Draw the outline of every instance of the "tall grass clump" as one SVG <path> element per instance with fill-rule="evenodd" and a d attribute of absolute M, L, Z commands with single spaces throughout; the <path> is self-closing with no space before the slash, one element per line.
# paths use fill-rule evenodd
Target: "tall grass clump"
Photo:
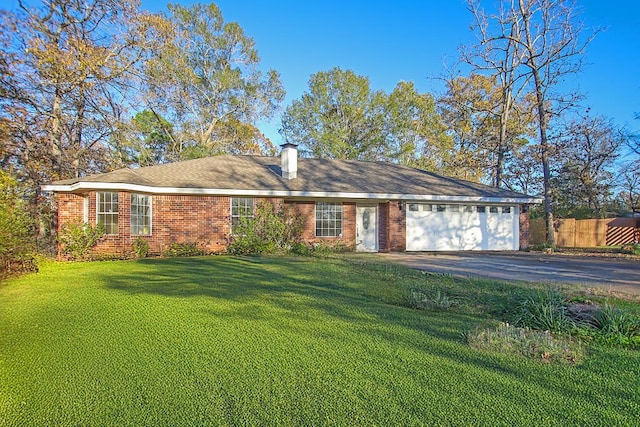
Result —
<path fill-rule="evenodd" d="M 640 349 L 640 318 L 632 313 L 610 305 L 606 304 L 596 313 L 596 318 L 597 326 L 602 336 L 599 340 L 609 344 L 622 345 L 620 346 Z"/>
<path fill-rule="evenodd" d="M 539 330 L 560 333 L 569 333 L 578 326 L 575 320 L 569 315 L 567 301 L 563 294 L 555 289 L 550 288 L 537 293 L 522 300 L 517 304 L 515 312 L 515 324 L 519 326 Z"/>
<path fill-rule="evenodd" d="M 458 304 L 458 301 L 440 289 L 431 290 L 418 286 L 408 286 L 404 294 L 403 301 L 403 305 L 412 308 L 421 310 L 426 309 L 431 309 L 446 310 Z"/>

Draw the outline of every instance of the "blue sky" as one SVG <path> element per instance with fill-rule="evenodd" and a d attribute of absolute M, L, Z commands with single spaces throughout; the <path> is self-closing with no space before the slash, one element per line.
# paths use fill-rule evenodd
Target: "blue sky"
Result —
<path fill-rule="evenodd" d="M 463 0 L 427 0 L 376 2 L 357 0 L 292 1 L 220 0 L 216 2 L 226 20 L 238 22 L 248 35 L 254 39 L 265 69 L 272 68 L 279 72 L 287 93 L 283 109 L 307 90 L 309 77 L 319 71 L 326 71 L 336 66 L 369 77 L 372 88 L 390 91 L 400 80 L 413 81 L 419 90 L 438 94 L 443 86 L 437 78 L 443 75 L 445 65 L 456 62 L 458 46 L 475 40 L 469 28 L 472 18 Z M 586 58 L 587 66 L 570 83 L 585 95 L 584 106 L 591 108 L 591 113 L 611 117 L 620 125 L 626 125 L 635 130 L 640 129 L 640 120 L 634 120 L 634 113 L 640 112 L 640 0 L 577 0 L 586 27 L 606 27 L 588 47 Z M 278 132 L 280 125 L 277 116 L 272 122 L 260 124 L 262 130 L 276 145 L 283 142 Z M 166 3 L 155 0 L 142 0 L 142 6 L 153 11 L 164 10 Z M 485 0 L 486 8 L 494 4 L 493 0 Z"/>

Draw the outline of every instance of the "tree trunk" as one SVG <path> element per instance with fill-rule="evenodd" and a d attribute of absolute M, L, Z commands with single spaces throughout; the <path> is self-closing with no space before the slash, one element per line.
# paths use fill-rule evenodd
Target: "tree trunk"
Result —
<path fill-rule="evenodd" d="M 73 176 L 77 179 L 80 175 L 80 158 L 82 154 L 82 142 L 84 126 L 85 102 L 86 104 L 85 97 L 84 88 L 80 86 L 80 93 L 77 104 L 77 126 L 75 136 L 73 158 L 73 162 L 72 166 L 73 170 Z"/>
<path fill-rule="evenodd" d="M 540 143 L 541 159 L 543 170 L 544 205 L 545 210 L 546 242 L 549 246 L 555 247 L 554 222 L 553 218 L 552 197 L 552 192 L 550 176 L 549 153 L 549 148 L 547 132 L 547 118 L 544 106 L 544 98 L 540 82 L 540 76 L 538 70 L 534 67 L 533 73 L 537 102 L 537 110 L 539 125 Z"/>
<path fill-rule="evenodd" d="M 503 108 L 500 115 L 500 130 L 497 150 L 497 156 L 495 168 L 495 179 L 494 186 L 501 189 L 502 183 L 502 179 L 504 164 L 505 151 L 507 151 L 507 127 L 510 113 L 511 105 L 510 93 L 505 89 L 503 92 Z"/>
<path fill-rule="evenodd" d="M 61 149 L 62 145 L 62 99 L 60 89 L 56 87 L 52 104 L 51 121 L 52 121 L 51 126 L 50 151 L 54 179 L 62 179 L 62 153 Z"/>

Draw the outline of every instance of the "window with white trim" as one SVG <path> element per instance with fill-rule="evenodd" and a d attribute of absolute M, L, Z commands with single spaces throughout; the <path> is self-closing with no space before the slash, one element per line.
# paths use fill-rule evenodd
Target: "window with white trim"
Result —
<path fill-rule="evenodd" d="M 118 192 L 97 192 L 96 214 L 97 224 L 102 225 L 106 234 L 111 235 L 118 235 Z"/>
<path fill-rule="evenodd" d="M 151 214 L 151 195 L 146 195 L 131 193 L 131 200 L 130 231 L 131 235 L 147 236 L 151 234 L 152 215 Z"/>
<path fill-rule="evenodd" d="M 341 237 L 342 235 L 343 207 L 341 203 L 316 202 L 316 209 L 315 217 L 316 221 L 316 237 Z"/>
<path fill-rule="evenodd" d="M 232 234 L 235 230 L 238 225 L 239 225 L 242 218 L 253 218 L 254 214 L 254 198 L 231 198 L 231 222 Z"/>

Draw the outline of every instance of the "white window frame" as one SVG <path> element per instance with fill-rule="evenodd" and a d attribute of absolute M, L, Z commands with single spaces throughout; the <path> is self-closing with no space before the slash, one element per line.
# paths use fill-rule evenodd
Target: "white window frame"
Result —
<path fill-rule="evenodd" d="M 115 235 L 119 234 L 119 196 L 118 192 L 96 192 L 96 224 L 102 224 L 104 227 L 106 235 Z M 113 218 L 115 216 L 115 224 L 111 222 L 107 225 L 101 220 L 101 216 Z M 103 200 L 108 193 L 110 196 L 110 201 Z M 111 232 L 114 225 L 115 227 L 115 233 Z M 114 200 L 114 195 L 115 197 L 115 203 Z"/>
<path fill-rule="evenodd" d="M 344 211 L 342 203 L 320 202 L 316 202 L 315 207 L 315 237 L 342 237 L 343 231 Z"/>
<path fill-rule="evenodd" d="M 130 235 L 135 236 L 152 236 L 152 196 L 138 193 L 130 193 Z M 146 215 L 137 211 L 134 214 L 134 206 L 138 209 L 148 207 Z M 145 204 L 134 203 L 134 198 L 147 200 Z M 139 219 L 142 219 L 142 224 L 140 223 Z M 146 227 L 147 232 L 144 232 Z M 135 223 L 134 222 L 134 218 L 136 218 Z"/>
<path fill-rule="evenodd" d="M 234 228 L 238 225 L 242 218 L 253 218 L 255 210 L 255 202 L 254 198 L 250 197 L 232 197 L 230 203 L 230 221 L 231 233 L 234 234 Z M 246 213 L 250 210 L 250 214 Z"/>
<path fill-rule="evenodd" d="M 83 222 L 86 224 L 90 223 L 89 222 L 89 209 L 90 203 L 89 196 L 87 193 L 83 198 Z"/>

